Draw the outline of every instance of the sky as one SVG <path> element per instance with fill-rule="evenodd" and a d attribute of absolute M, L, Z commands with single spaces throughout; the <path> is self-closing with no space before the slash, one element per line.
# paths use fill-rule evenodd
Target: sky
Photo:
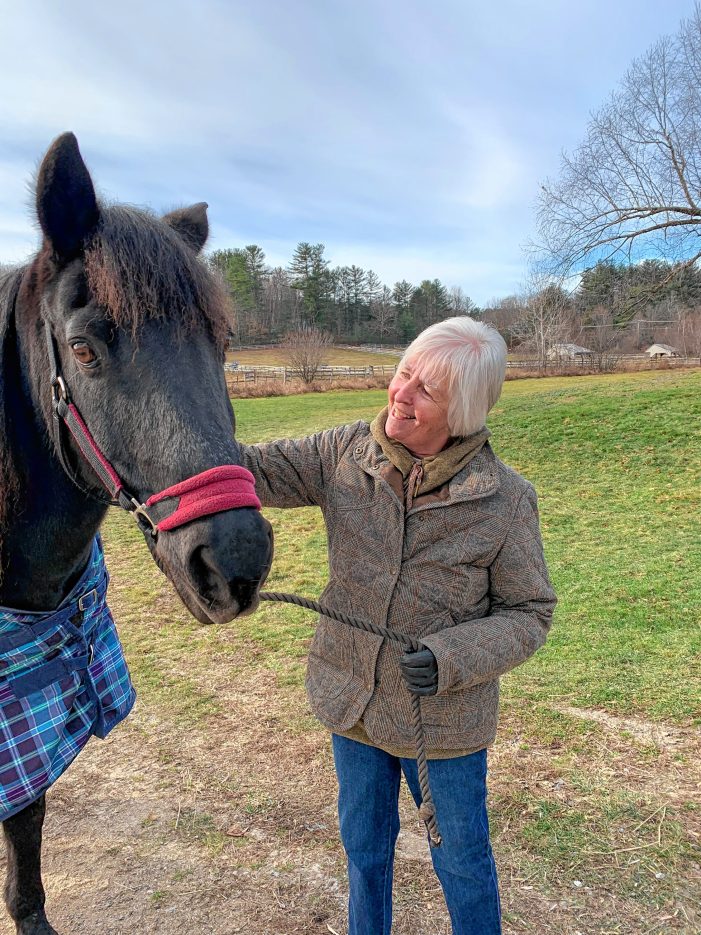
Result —
<path fill-rule="evenodd" d="M 298 241 L 322 242 L 331 266 L 355 264 L 374 271 L 387 284 L 438 278 L 448 287 L 459 286 L 480 306 L 523 289 L 528 279 L 528 244 L 536 238 L 535 203 L 541 182 L 557 176 L 561 151 L 571 151 L 584 138 L 589 115 L 607 100 L 633 59 L 692 13 L 693 0 L 544 0 L 487 2 L 472 0 L 124 0 L 116 5 L 82 0 L 0 0 L 0 262 L 22 261 L 36 249 L 39 237 L 34 219 L 32 182 L 41 157 L 55 135 L 73 130 L 101 197 L 146 206 L 159 213 L 199 200 L 209 202 L 210 250 L 260 244 L 270 265 L 287 266 Z"/>

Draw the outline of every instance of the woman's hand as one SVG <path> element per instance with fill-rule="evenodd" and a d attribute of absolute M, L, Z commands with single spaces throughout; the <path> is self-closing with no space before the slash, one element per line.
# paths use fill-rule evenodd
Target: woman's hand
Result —
<path fill-rule="evenodd" d="M 438 686 L 438 668 L 436 659 L 431 649 L 425 648 L 419 651 L 406 653 L 400 658 L 400 669 L 410 691 L 422 696 L 427 696 L 436 694 Z"/>

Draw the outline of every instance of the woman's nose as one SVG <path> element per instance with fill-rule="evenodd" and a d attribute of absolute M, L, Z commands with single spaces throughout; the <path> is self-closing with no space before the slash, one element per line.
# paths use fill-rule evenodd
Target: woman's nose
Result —
<path fill-rule="evenodd" d="M 401 402 L 409 403 L 413 398 L 415 389 L 411 382 L 406 382 L 398 389 L 394 397 Z"/>
<path fill-rule="evenodd" d="M 400 386 L 395 395 L 400 401 L 408 402 L 409 400 L 413 398 L 415 388 L 411 380 L 408 380 Z"/>

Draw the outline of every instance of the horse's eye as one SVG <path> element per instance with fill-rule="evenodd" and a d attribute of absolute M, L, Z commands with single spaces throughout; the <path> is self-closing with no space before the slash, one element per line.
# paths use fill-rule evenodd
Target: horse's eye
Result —
<path fill-rule="evenodd" d="M 86 367 L 94 366 L 98 361 L 97 356 L 87 343 L 82 341 L 73 343 L 71 346 L 74 356 L 79 363 Z"/>

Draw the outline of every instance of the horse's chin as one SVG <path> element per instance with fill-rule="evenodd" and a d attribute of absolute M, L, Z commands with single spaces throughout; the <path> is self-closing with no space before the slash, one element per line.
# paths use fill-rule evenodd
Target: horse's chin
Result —
<path fill-rule="evenodd" d="M 196 620 L 203 624 L 226 624 L 239 617 L 247 616 L 255 612 L 260 602 L 257 592 L 252 601 L 244 607 L 236 602 L 232 602 L 225 607 L 221 607 L 206 601 L 192 589 L 181 582 L 173 582 L 174 587 L 184 605 Z"/>

